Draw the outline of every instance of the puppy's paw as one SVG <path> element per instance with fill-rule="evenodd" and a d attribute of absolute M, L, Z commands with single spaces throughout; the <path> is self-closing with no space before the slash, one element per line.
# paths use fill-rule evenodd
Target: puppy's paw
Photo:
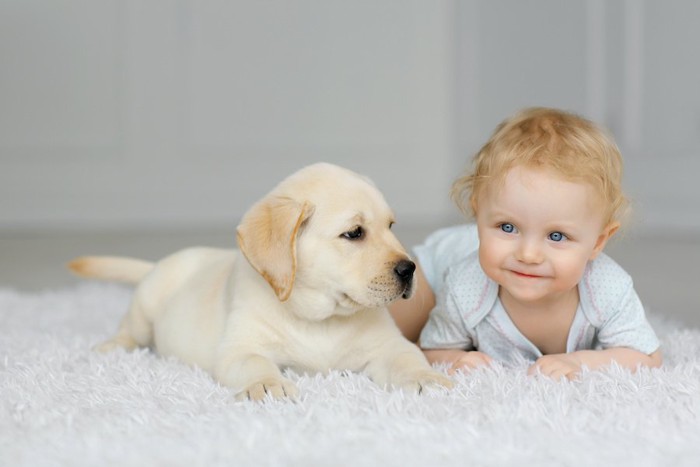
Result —
<path fill-rule="evenodd" d="M 237 400 L 242 400 L 263 401 L 268 394 L 274 399 L 284 399 L 282 398 L 296 399 L 298 395 L 298 390 L 295 384 L 291 381 L 285 378 L 271 379 L 256 382 L 248 386 L 236 395 Z"/>
<path fill-rule="evenodd" d="M 446 376 L 444 374 L 434 370 L 421 370 L 409 374 L 392 384 L 395 388 L 402 389 L 405 391 L 419 394 L 428 389 L 446 388 L 450 389 L 454 387 L 454 383 Z"/>

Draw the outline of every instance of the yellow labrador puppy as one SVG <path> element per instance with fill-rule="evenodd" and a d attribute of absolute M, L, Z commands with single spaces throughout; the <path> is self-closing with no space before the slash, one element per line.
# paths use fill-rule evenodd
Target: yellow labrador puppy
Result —
<path fill-rule="evenodd" d="M 401 297 L 408 298 L 414 289 L 414 265 L 390 229 L 394 217 L 382 195 L 369 180 L 343 168 L 323 163 L 307 167 L 287 178 L 248 211 L 237 229 L 240 251 L 203 248 L 188 248 L 154 263 L 128 258 L 106 257 L 82 257 L 71 262 L 70 267 L 78 276 L 138 283 L 129 309 L 115 337 L 97 347 L 101 352 L 119 348 L 153 347 L 160 355 L 173 356 L 209 371 L 220 383 L 233 389 L 239 398 L 262 399 L 267 395 L 277 398 L 297 395 L 295 384 L 280 373 L 283 367 L 315 371 L 342 369 L 365 372 L 378 384 L 419 392 L 424 386 L 453 386 L 448 378 L 431 368 L 418 348 L 404 339 L 385 308 L 387 304 Z"/>

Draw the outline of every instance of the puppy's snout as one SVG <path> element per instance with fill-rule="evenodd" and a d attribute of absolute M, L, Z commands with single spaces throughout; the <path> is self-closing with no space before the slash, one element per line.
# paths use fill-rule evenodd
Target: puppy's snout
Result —
<path fill-rule="evenodd" d="M 400 260 L 393 269 L 398 278 L 405 284 L 410 283 L 413 277 L 416 267 L 415 263 L 409 260 Z"/>

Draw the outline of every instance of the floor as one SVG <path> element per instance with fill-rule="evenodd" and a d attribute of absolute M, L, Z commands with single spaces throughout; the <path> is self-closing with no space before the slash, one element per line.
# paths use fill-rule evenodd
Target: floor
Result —
<path fill-rule="evenodd" d="M 79 282 L 65 270 L 65 263 L 74 257 L 86 254 L 108 254 L 134 256 L 149 259 L 156 259 L 180 248 L 197 245 L 228 247 L 235 245 L 235 234 L 232 227 L 201 230 L 158 231 L 62 232 L 0 232 L 0 288 L 11 288 L 29 292 L 71 286 Z M 700 327 L 700 235 L 638 236 L 628 233 L 610 243 L 606 251 L 634 277 L 636 289 L 648 311 L 668 316 L 693 327 Z M 417 244 L 433 229 L 425 226 L 400 229 L 397 225 L 397 235 L 408 246 Z"/>

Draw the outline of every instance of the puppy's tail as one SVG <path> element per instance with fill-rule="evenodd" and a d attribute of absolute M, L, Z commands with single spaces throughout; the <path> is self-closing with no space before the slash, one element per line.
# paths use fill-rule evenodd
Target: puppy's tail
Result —
<path fill-rule="evenodd" d="M 87 256 L 77 258 L 68 263 L 68 267 L 72 272 L 81 277 L 105 280 L 109 280 L 134 284 L 140 282 L 154 267 L 154 263 L 138 259 L 122 257 L 100 256 Z"/>

